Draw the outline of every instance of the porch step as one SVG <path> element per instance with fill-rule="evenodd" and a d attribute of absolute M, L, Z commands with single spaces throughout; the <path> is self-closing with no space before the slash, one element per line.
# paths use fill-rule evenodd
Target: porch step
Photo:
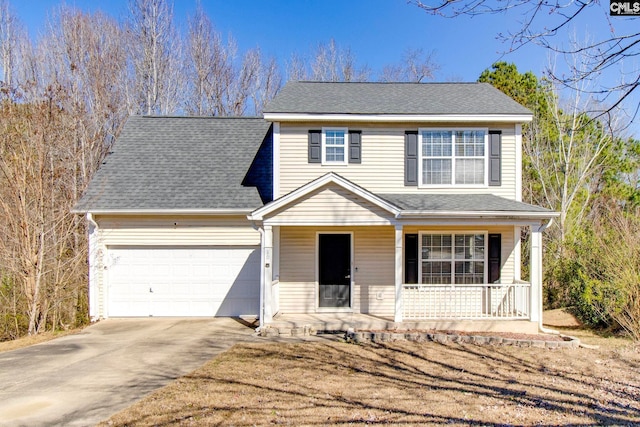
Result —
<path fill-rule="evenodd" d="M 260 329 L 259 335 L 265 337 L 294 337 L 313 336 L 319 334 L 318 329 L 310 325 L 305 325 L 300 327 L 296 327 L 278 326 L 268 325 L 270 326 L 265 326 Z M 320 333 L 324 333 L 325 331 L 320 330 Z"/>
<path fill-rule="evenodd" d="M 343 314 L 308 315 L 282 316 L 276 316 L 272 322 L 262 327 L 260 331 L 260 336 L 279 337 L 292 337 L 311 336 L 319 334 L 342 334 L 356 330 L 383 330 L 396 329 L 399 325 L 391 320 L 372 316 L 358 314 L 347 313 Z"/>

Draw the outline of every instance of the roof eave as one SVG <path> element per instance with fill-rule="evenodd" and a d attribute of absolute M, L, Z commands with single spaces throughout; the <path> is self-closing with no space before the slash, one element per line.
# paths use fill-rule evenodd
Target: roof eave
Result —
<path fill-rule="evenodd" d="M 486 218 L 515 219 L 531 219 L 535 220 L 550 219 L 559 217 L 560 213 L 550 211 L 546 212 L 532 211 L 457 211 L 413 210 L 403 210 L 399 213 L 398 218 L 415 218 L 419 217 L 440 218 L 454 219 L 459 218 L 463 219 L 474 218 Z"/>
<path fill-rule="evenodd" d="M 77 214 L 108 215 L 246 215 L 252 212 L 255 209 L 249 208 L 243 208 L 241 209 L 74 209 L 70 212 Z"/>
<path fill-rule="evenodd" d="M 273 122 L 283 122 L 292 121 L 296 122 L 315 121 L 339 121 L 386 122 L 481 122 L 488 123 L 493 122 L 520 123 L 531 122 L 533 118 L 532 114 L 364 114 L 334 113 L 310 113 L 264 112 L 264 119 Z"/>

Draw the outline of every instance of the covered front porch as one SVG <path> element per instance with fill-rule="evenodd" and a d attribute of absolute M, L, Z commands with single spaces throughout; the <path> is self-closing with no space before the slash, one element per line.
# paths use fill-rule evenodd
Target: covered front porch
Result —
<path fill-rule="evenodd" d="M 350 329 L 452 329 L 472 331 L 537 332 L 541 321 L 542 255 L 542 233 L 554 213 L 491 195 L 467 195 L 467 208 L 452 211 L 453 203 L 463 199 L 429 195 L 411 196 L 384 195 L 379 197 L 331 173 L 256 211 L 249 217 L 262 233 L 261 326 L 279 325 L 286 329 L 313 328 L 317 330 Z M 530 278 L 524 282 L 520 276 L 521 251 L 520 235 L 527 228 L 530 240 Z M 323 236 L 343 236 L 344 248 L 323 250 Z M 345 280 L 342 284 L 327 288 L 323 272 L 333 269 Z M 407 200 L 434 204 L 411 209 L 407 207 Z M 339 296 L 327 305 L 323 299 L 331 292 Z M 344 253 L 345 262 L 336 262 L 333 252 Z"/>

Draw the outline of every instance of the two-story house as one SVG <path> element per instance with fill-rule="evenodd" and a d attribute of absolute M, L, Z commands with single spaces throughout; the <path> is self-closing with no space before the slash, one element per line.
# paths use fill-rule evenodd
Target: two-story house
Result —
<path fill-rule="evenodd" d="M 486 83 L 344 83 L 288 82 L 259 118 L 130 117 L 114 149 L 97 173 L 76 210 L 86 214 L 90 225 L 90 313 L 93 318 L 120 316 L 217 316 L 258 315 L 263 326 L 273 323 L 274 316 L 360 314 L 395 322 L 419 322 L 424 327 L 537 332 L 541 319 L 542 233 L 557 213 L 522 202 L 522 124 L 532 120 L 531 112 Z M 525 228 L 530 236 L 530 280 L 521 281 L 521 233 Z"/>

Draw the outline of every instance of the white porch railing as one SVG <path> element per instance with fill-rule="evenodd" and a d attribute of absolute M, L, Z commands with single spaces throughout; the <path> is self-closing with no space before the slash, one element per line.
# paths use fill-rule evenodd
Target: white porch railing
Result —
<path fill-rule="evenodd" d="M 527 283 L 516 283 L 514 284 L 482 284 L 430 285 L 404 284 L 402 297 L 403 305 L 403 319 L 503 319 L 528 319 L 530 315 L 530 293 L 531 285 Z"/>

